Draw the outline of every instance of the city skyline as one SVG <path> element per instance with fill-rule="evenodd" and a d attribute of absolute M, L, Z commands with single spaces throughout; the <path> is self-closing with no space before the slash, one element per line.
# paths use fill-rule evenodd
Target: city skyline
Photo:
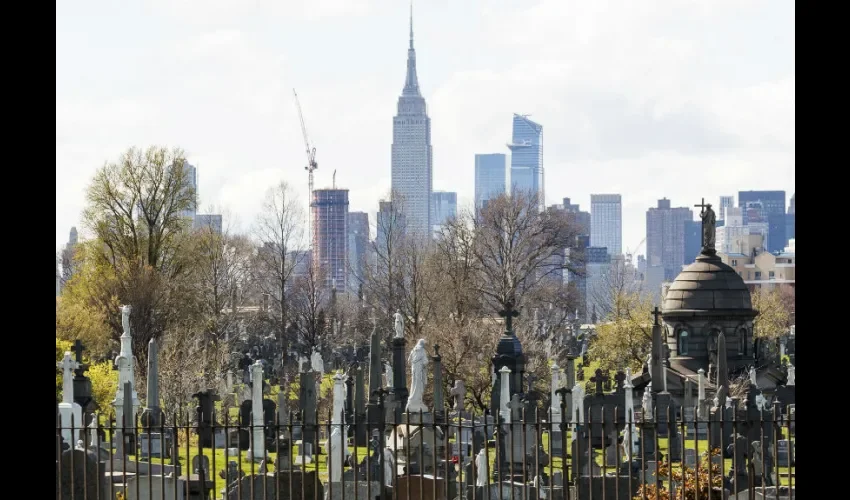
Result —
<path fill-rule="evenodd" d="M 512 113 L 530 113 L 546 130 L 546 196 L 553 201 L 566 196 L 588 208 L 591 193 L 620 193 L 623 201 L 623 251 L 645 235 L 645 211 L 663 196 L 685 206 L 745 190 L 784 190 L 787 196 L 794 194 L 794 12 L 790 2 L 750 5 L 724 3 L 702 6 L 622 4 L 603 13 L 591 6 L 547 1 L 533 4 L 416 6 L 417 62 L 433 123 L 433 189 L 458 192 L 458 209 L 470 209 L 474 197 L 474 154 L 503 152 Z M 257 7 L 216 2 L 193 5 L 157 2 L 141 7 L 93 2 L 57 5 L 57 249 L 66 242 L 71 225 L 86 235 L 80 220 L 86 186 L 97 168 L 116 159 L 128 146 L 156 144 L 182 147 L 198 172 L 199 212 L 213 204 L 237 215 L 243 229 L 252 223 L 264 191 L 282 178 L 295 188 L 306 211 L 308 202 L 303 145 L 290 88 L 297 87 L 321 169 L 316 172 L 316 188 L 328 186 L 336 169 L 338 186 L 351 190 L 351 210 L 376 214 L 379 200 L 389 194 L 391 123 L 404 64 L 408 4 L 368 0 L 346 3 L 312 2 L 258 11 Z M 717 172 L 703 183 L 691 182 L 696 170 L 712 168 Z"/>

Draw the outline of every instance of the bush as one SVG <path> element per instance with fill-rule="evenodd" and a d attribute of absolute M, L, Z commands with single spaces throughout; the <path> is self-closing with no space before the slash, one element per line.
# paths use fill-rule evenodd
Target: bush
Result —
<path fill-rule="evenodd" d="M 679 469 L 672 469 L 672 478 L 676 489 L 683 491 L 678 491 L 675 498 L 687 500 L 694 500 L 698 498 L 713 500 L 723 500 L 723 478 L 720 466 L 710 462 L 708 452 L 704 452 L 700 458 L 698 470 L 683 466 Z M 671 500 L 672 496 L 667 489 L 668 477 L 671 473 L 671 469 L 668 462 L 659 462 L 657 476 L 659 480 L 657 485 L 645 484 L 640 486 L 634 500 L 640 500 L 644 498 L 650 498 L 662 500 Z M 711 451 L 711 456 L 720 456 L 720 449 L 716 448 Z M 711 469 L 712 488 L 709 488 L 709 465 Z M 697 476 L 699 480 L 699 489 L 697 492 Z"/>
<path fill-rule="evenodd" d="M 98 409 L 99 413 L 109 419 L 114 418 L 114 409 L 111 403 L 116 394 L 118 386 L 118 371 L 112 369 L 112 362 L 107 361 L 91 365 L 88 370 L 88 376 L 92 383 L 92 395 Z"/>

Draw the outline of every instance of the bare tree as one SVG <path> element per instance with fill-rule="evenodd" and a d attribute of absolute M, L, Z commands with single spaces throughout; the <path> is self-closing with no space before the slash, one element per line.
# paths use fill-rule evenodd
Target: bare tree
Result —
<path fill-rule="evenodd" d="M 243 295 L 238 291 L 245 288 L 250 268 L 250 260 L 253 248 L 251 242 L 244 236 L 232 233 L 231 225 L 231 217 L 226 217 L 222 228 L 203 226 L 196 228 L 193 232 L 193 268 L 192 291 L 196 301 L 197 315 L 204 340 L 204 352 L 207 363 L 204 371 L 209 385 L 222 374 L 218 370 L 225 365 L 226 359 L 219 359 L 219 355 L 228 353 L 229 349 L 222 344 L 234 338 L 237 330 L 238 311 Z"/>
<path fill-rule="evenodd" d="M 403 282 L 402 273 L 402 249 L 405 236 L 406 223 L 404 215 L 399 211 L 399 203 L 400 195 L 393 195 L 392 199 L 397 201 L 380 201 L 379 210 L 376 220 L 376 238 L 372 244 L 374 262 L 364 268 L 363 287 L 367 303 L 384 316 L 384 320 L 389 324 L 392 314 L 401 308 L 400 288 Z"/>
<path fill-rule="evenodd" d="M 424 333 L 424 327 L 431 317 L 433 312 L 433 299 L 436 292 L 433 263 L 433 246 L 430 241 L 419 237 L 412 236 L 404 239 L 400 247 L 400 262 L 403 273 L 398 291 L 400 309 L 405 318 L 406 333 L 420 339 Z"/>
<path fill-rule="evenodd" d="M 262 211 L 255 224 L 255 235 L 261 246 L 256 255 L 256 261 L 254 267 L 254 281 L 261 291 L 269 296 L 274 314 L 270 315 L 273 327 L 279 342 L 285 348 L 287 324 L 290 320 L 288 298 L 298 266 L 303 266 L 310 256 L 304 249 L 304 213 L 291 189 L 284 181 L 276 186 L 268 190 L 262 206 Z"/>
<path fill-rule="evenodd" d="M 435 243 L 434 269 L 438 288 L 442 292 L 435 297 L 435 301 L 442 306 L 438 314 L 447 317 L 457 326 L 461 328 L 481 316 L 481 304 L 478 293 L 478 285 L 476 281 L 479 277 L 475 256 L 475 233 L 470 223 L 471 219 L 468 215 L 449 219 L 442 227 Z"/>
<path fill-rule="evenodd" d="M 169 323 L 182 313 L 177 303 L 183 298 L 178 293 L 187 269 L 187 259 L 183 249 L 188 221 L 184 214 L 195 206 L 196 196 L 190 183 L 183 153 L 180 149 L 168 150 L 162 147 L 151 147 L 145 150 L 130 148 L 116 163 L 108 163 L 98 170 L 86 192 L 87 203 L 83 215 L 84 223 L 97 240 L 89 252 L 90 264 L 107 268 L 99 280 L 94 280 L 90 289 L 90 301 L 104 312 L 116 340 L 122 331 L 120 313 L 114 305 L 114 300 L 134 306 L 131 318 L 135 351 L 141 363 L 141 373 L 145 370 L 146 346 L 151 338 L 159 337 L 166 329 Z"/>
<path fill-rule="evenodd" d="M 475 233 L 474 257 L 482 279 L 477 280 L 478 289 L 484 299 L 497 311 L 505 308 L 507 304 L 520 305 L 524 296 L 544 279 L 548 279 L 552 274 L 575 269 L 576 261 L 563 259 L 563 251 L 575 244 L 577 229 L 564 214 L 558 211 L 539 211 L 537 195 L 516 191 L 512 196 L 502 195 L 489 201 L 487 207 L 482 210 L 480 216 L 471 218 Z"/>
<path fill-rule="evenodd" d="M 320 268 L 314 265 L 311 259 L 307 264 L 306 273 L 296 280 L 294 290 L 291 296 L 291 315 L 293 320 L 294 330 L 297 334 L 297 339 L 294 339 L 301 348 L 309 351 L 314 347 L 318 347 L 322 337 L 326 334 L 328 325 L 326 309 L 331 295 L 325 285 L 324 276 Z"/>

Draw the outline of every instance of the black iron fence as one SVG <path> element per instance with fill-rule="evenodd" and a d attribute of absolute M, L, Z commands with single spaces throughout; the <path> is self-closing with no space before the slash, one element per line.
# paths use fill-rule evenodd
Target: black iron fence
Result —
<path fill-rule="evenodd" d="M 251 412 L 234 415 L 229 411 L 164 416 L 156 421 L 137 418 L 116 423 L 92 414 L 87 426 L 57 416 L 56 497 L 64 500 L 269 499 L 419 499 L 526 500 L 666 498 L 793 498 L 795 478 L 795 421 L 793 409 L 740 407 L 735 401 L 721 409 L 696 408 L 650 416 L 637 409 L 627 415 L 619 407 L 578 409 L 569 421 L 536 409 L 512 410 L 499 415 L 445 409 L 436 413 L 399 414 L 381 404 L 371 405 L 364 414 L 332 415 L 268 412 L 255 421 Z"/>

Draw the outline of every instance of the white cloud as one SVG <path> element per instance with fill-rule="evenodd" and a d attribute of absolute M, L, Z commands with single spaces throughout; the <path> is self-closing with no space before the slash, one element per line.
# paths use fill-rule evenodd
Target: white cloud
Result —
<path fill-rule="evenodd" d="M 544 127 L 547 202 L 554 203 L 567 195 L 587 209 L 591 192 L 622 192 L 624 197 L 624 246 L 635 245 L 644 235 L 645 210 L 665 195 L 680 206 L 747 189 L 786 189 L 790 197 L 794 188 L 794 2 L 736 1 L 587 2 L 502 0 L 497 2 L 418 2 L 415 8 L 419 74 L 432 119 L 435 189 L 457 190 L 461 205 L 472 200 L 474 153 L 507 152 L 512 112 L 531 113 Z M 304 147 L 291 87 L 297 87 L 311 138 L 318 150 L 317 186 L 329 185 L 336 169 L 338 186 L 350 187 L 350 209 L 375 213 L 378 199 L 389 191 L 392 114 L 403 83 L 407 36 L 407 3 L 387 0 L 341 0 L 272 2 L 215 0 L 202 2 L 160 1 L 148 5 L 149 37 L 125 41 L 147 49 L 133 87 L 115 68 L 95 66 L 95 75 L 72 71 L 76 63 L 92 63 L 58 25 L 57 44 L 64 43 L 63 57 L 72 58 L 57 76 L 57 241 L 64 241 L 82 206 L 82 190 L 96 167 L 131 145 L 158 143 L 183 146 L 198 169 L 203 204 L 227 205 L 245 222 L 251 222 L 266 189 L 283 177 L 307 199 Z M 112 83 L 106 95 L 83 88 L 75 83 L 86 77 Z M 112 43 L 93 29 L 89 46 Z"/>

